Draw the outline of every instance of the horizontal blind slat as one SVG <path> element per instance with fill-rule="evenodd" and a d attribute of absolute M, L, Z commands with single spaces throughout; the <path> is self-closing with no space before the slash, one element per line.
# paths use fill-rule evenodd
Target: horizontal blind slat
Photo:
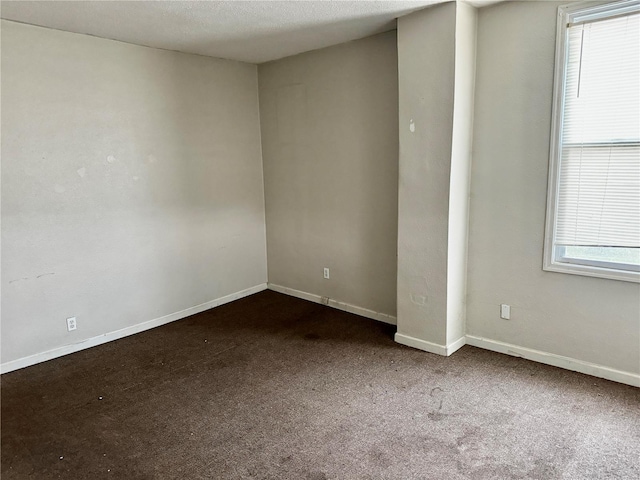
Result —
<path fill-rule="evenodd" d="M 563 125 L 561 135 L 559 182 L 558 186 L 555 240 L 556 245 L 640 247 L 640 51 L 640 15 L 629 15 L 568 28 L 568 52 L 565 76 Z"/>
<path fill-rule="evenodd" d="M 562 152 L 561 163 L 558 197 L 556 244 L 563 245 L 600 245 L 634 247 L 640 247 L 640 146 L 599 146 L 597 147 L 565 147 Z"/>

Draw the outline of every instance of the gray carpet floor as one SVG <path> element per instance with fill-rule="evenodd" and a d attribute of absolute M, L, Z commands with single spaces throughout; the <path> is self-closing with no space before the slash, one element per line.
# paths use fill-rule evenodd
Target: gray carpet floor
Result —
<path fill-rule="evenodd" d="M 640 389 L 467 346 L 447 359 L 393 343 L 394 327 L 304 301 L 267 291 L 155 329 L 2 376 L 1 479 L 237 479 L 640 479 Z"/>

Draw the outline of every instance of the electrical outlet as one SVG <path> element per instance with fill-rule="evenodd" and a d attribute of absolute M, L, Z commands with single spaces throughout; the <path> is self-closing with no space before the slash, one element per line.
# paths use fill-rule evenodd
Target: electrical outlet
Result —
<path fill-rule="evenodd" d="M 500 317 L 503 319 L 509 320 L 510 318 L 510 305 L 502 304 L 500 306 Z"/>
<path fill-rule="evenodd" d="M 71 331 L 76 330 L 77 326 L 77 322 L 76 317 L 69 317 L 71 318 L 67 318 L 67 327 L 68 331 Z"/>
<path fill-rule="evenodd" d="M 329 268 L 324 268 L 324 279 L 329 279 L 330 277 L 330 272 Z"/>

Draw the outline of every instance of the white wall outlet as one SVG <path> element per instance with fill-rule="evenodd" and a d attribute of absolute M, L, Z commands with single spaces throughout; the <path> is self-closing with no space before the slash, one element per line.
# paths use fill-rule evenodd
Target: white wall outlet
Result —
<path fill-rule="evenodd" d="M 76 330 L 77 326 L 77 322 L 76 317 L 69 317 L 71 318 L 67 318 L 67 327 L 68 331 L 71 331 Z"/>
<path fill-rule="evenodd" d="M 330 273 L 329 268 L 324 268 L 324 272 L 323 274 L 325 279 L 329 279 L 330 277 Z"/>
<path fill-rule="evenodd" d="M 500 317 L 503 319 L 509 320 L 510 318 L 510 305 L 505 304 L 501 304 L 500 307 Z"/>

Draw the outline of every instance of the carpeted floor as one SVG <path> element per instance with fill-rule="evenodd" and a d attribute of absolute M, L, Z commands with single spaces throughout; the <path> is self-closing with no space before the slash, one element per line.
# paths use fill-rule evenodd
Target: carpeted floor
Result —
<path fill-rule="evenodd" d="M 267 291 L 178 322 L 2 376 L 1 479 L 102 479 L 235 479 L 543 479 L 640 478 L 640 389 L 466 346 L 448 359 L 394 344 L 394 327 L 304 301 Z"/>

